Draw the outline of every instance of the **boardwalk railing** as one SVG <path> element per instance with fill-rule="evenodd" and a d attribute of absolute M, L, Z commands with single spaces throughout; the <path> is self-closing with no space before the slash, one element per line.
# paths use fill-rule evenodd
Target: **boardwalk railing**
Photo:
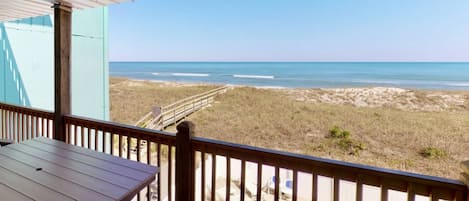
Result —
<path fill-rule="evenodd" d="M 135 124 L 135 126 L 152 129 L 161 130 L 171 125 L 175 125 L 175 124 L 189 115 L 193 113 L 206 107 L 214 101 L 215 96 L 225 92 L 229 88 L 224 86 L 202 93 L 186 98 L 180 100 L 171 104 L 160 108 L 160 113 L 155 115 L 153 111 L 148 113 L 138 121 Z"/>
<path fill-rule="evenodd" d="M 201 138 L 192 136 L 194 125 L 189 122 L 183 122 L 177 126 L 178 131 L 176 135 L 169 133 L 69 115 L 63 118 L 66 125 L 66 142 L 97 151 L 161 167 L 161 172 L 157 175 L 156 180 L 138 195 L 134 200 L 176 200 L 180 201 L 193 200 L 205 201 L 210 200 L 293 200 L 335 200 L 376 200 L 385 201 L 404 200 L 408 201 L 421 200 L 429 200 L 468 201 L 467 187 L 460 181 L 410 173 L 308 156 Z M 1 116 L 1 138 L 13 139 L 18 142 L 37 136 L 48 136 L 52 119 L 52 113 L 8 105 L 0 104 Z M 41 120 L 49 123 L 42 124 Z M 130 149 L 135 146 L 135 150 Z"/>

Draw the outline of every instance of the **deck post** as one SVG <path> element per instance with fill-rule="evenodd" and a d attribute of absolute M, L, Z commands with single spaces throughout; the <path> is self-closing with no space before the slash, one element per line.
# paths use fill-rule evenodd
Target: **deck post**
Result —
<path fill-rule="evenodd" d="M 194 160 L 192 150 L 191 139 L 194 133 L 195 126 L 192 122 L 188 121 L 184 121 L 177 125 L 176 142 L 176 174 L 175 185 L 176 189 L 175 194 L 176 201 L 189 201 L 194 200 L 194 177 L 193 173 L 195 170 L 193 164 Z"/>
<path fill-rule="evenodd" d="M 54 82 L 54 91 L 55 99 L 54 110 L 55 108 L 53 131 L 53 138 L 57 140 L 64 141 L 66 140 L 65 126 L 64 121 L 64 114 L 71 114 L 71 81 L 70 77 L 71 71 L 71 16 L 72 9 L 70 5 L 62 3 L 57 3 L 53 5 L 54 11 Z"/>
<path fill-rule="evenodd" d="M 463 170 L 462 175 L 461 173 L 462 179 L 462 181 L 467 185 L 468 189 L 466 196 L 466 200 L 469 201 L 469 161 L 463 161 L 461 164 L 461 166 Z"/>

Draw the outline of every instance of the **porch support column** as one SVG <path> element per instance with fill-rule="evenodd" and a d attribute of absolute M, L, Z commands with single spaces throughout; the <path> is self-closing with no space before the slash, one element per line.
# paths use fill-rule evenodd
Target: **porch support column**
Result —
<path fill-rule="evenodd" d="M 64 120 L 64 114 L 70 114 L 71 112 L 71 60 L 71 12 L 72 10 L 70 6 L 62 3 L 58 3 L 53 6 L 54 10 L 54 74 L 55 84 L 54 88 L 55 100 L 55 109 L 53 133 L 53 138 L 57 140 L 64 141 L 66 140 L 66 136 Z"/>

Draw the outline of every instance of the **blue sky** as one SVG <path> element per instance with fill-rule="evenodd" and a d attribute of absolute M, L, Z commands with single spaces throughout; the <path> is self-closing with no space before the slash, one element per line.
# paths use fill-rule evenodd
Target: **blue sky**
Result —
<path fill-rule="evenodd" d="M 117 61 L 469 61 L 469 0 L 288 0 L 188 0 L 184 1 L 170 0 L 135 0 L 134 2 L 112 5 L 109 10 L 110 61 Z"/>

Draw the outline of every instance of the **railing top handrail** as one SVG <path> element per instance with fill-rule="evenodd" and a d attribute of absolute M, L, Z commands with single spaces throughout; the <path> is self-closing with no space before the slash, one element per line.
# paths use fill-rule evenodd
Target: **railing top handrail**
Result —
<path fill-rule="evenodd" d="M 38 116 L 50 118 L 53 118 L 54 114 L 54 112 L 41 109 L 34 108 L 30 107 L 17 105 L 13 104 L 1 103 L 0 101 L 0 109 L 10 110 L 12 111 L 34 115 L 36 114 Z"/>
<path fill-rule="evenodd" d="M 188 100 L 194 99 L 194 98 L 202 96 L 208 94 L 218 91 L 224 90 L 224 89 L 228 87 L 226 86 L 221 86 L 223 87 L 216 88 L 209 91 L 198 94 L 182 99 L 171 104 L 163 107 L 161 107 L 165 109 L 167 108 L 174 107 L 174 106 L 182 103 Z"/>
<path fill-rule="evenodd" d="M 135 126 L 139 126 L 137 125 L 141 124 L 141 122 L 145 121 L 147 118 L 151 116 L 152 112 L 150 112 L 145 115 L 139 120 L 133 125 Z"/>
<path fill-rule="evenodd" d="M 268 149 L 222 141 L 197 137 L 192 137 L 193 149 L 200 151 L 212 152 L 221 155 L 228 155 L 233 158 L 257 162 L 261 162 L 267 165 L 283 166 L 285 168 L 297 168 L 301 169 L 300 166 L 310 166 L 316 169 L 322 168 L 343 170 L 362 175 L 381 177 L 397 180 L 402 180 L 415 183 L 435 186 L 439 186 L 463 191 L 467 188 L 463 182 L 455 180 L 433 176 L 382 168 L 365 165 L 310 156 Z"/>

